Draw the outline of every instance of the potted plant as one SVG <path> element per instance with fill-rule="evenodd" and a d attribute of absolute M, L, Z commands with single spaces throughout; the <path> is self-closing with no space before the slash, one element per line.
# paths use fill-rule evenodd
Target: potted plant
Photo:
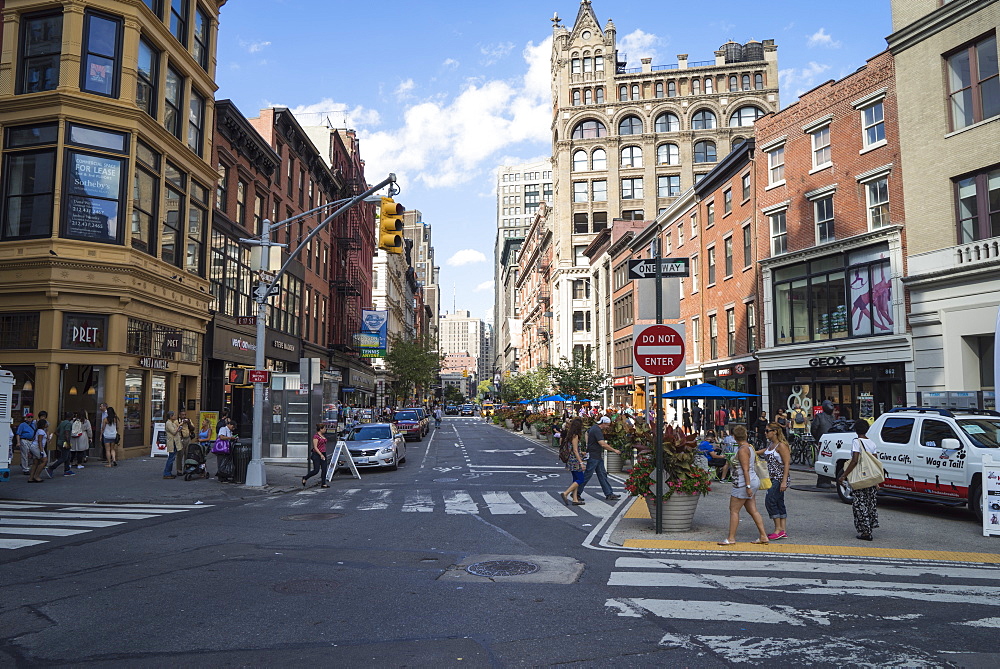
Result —
<path fill-rule="evenodd" d="M 697 449 L 694 437 L 668 426 L 665 430 L 663 441 L 663 530 L 668 531 L 685 531 L 690 530 L 698 499 L 711 490 L 711 475 L 696 462 Z M 655 464 L 655 452 L 644 447 L 637 453 L 636 461 L 624 487 L 629 494 L 646 499 L 651 518 L 655 518 L 656 493 Z"/>

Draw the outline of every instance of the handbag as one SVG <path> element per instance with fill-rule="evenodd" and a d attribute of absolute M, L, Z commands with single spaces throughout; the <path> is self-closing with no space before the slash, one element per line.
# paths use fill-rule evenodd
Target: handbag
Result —
<path fill-rule="evenodd" d="M 217 439 L 214 443 L 210 453 L 221 454 L 228 454 L 230 450 L 228 440 L 221 439 Z"/>
<path fill-rule="evenodd" d="M 885 480 L 884 471 L 880 461 L 876 455 L 867 451 L 862 440 L 857 439 L 860 446 L 859 457 L 854 467 L 847 477 L 849 483 L 852 489 L 864 489 L 880 485 Z"/>
<path fill-rule="evenodd" d="M 754 469 L 760 481 L 759 489 L 764 490 L 769 490 L 772 486 L 772 484 L 766 462 L 761 458 L 755 455 L 754 464 Z"/>

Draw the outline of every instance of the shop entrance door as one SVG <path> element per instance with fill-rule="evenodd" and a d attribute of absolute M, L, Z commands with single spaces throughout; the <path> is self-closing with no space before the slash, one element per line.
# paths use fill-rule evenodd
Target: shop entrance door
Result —
<path fill-rule="evenodd" d="M 822 406 L 823 400 L 830 400 L 834 406 L 834 418 L 853 418 L 854 414 L 853 405 L 854 398 L 851 383 L 841 383 L 819 382 L 818 387 L 819 391 L 813 400 L 815 406 Z"/>

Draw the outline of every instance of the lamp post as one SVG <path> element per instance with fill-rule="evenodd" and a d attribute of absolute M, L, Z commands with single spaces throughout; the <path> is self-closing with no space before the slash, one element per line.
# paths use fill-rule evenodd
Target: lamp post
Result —
<path fill-rule="evenodd" d="M 391 172 L 386 179 L 357 196 L 347 199 L 331 202 L 277 223 L 271 223 L 268 219 L 263 220 L 261 239 L 240 239 L 243 244 L 262 247 L 262 264 L 266 264 L 270 257 L 270 248 L 274 246 L 283 247 L 287 245 L 272 241 L 271 232 L 303 217 L 339 204 L 344 204 L 326 218 L 302 240 L 294 251 L 290 252 L 286 261 L 272 277 L 265 278 L 263 273 L 254 294 L 254 300 L 257 304 L 255 369 L 263 370 L 265 366 L 266 312 L 268 298 L 275 294 L 287 269 L 303 248 L 333 220 L 352 207 L 388 185 L 396 184 L 396 176 Z M 264 382 L 254 381 L 254 396 L 252 454 L 247 473 L 246 486 L 261 487 L 267 483 L 262 456 Z"/>

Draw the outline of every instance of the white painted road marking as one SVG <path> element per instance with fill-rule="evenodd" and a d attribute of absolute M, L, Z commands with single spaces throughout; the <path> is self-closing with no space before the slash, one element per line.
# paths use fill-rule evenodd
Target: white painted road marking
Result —
<path fill-rule="evenodd" d="M 575 512 L 568 508 L 560 501 L 556 501 L 549 492 L 524 492 L 520 494 L 539 514 L 545 517 L 576 516 Z"/>
<path fill-rule="evenodd" d="M 382 510 L 388 508 L 388 501 L 391 491 L 384 489 L 374 489 L 367 492 L 374 496 L 362 502 L 357 506 L 358 510 Z"/>
<path fill-rule="evenodd" d="M 445 508 L 446 514 L 474 514 L 478 513 L 478 506 L 468 493 L 461 491 L 449 491 L 444 493 Z"/>
<path fill-rule="evenodd" d="M 430 494 L 424 491 L 414 491 L 406 495 L 402 510 L 404 512 L 433 512 L 434 507 L 434 503 Z"/>
<path fill-rule="evenodd" d="M 490 512 L 495 515 L 508 515 L 525 514 L 526 512 L 511 496 L 509 493 L 498 491 L 483 492 L 484 500 L 488 506 Z"/>

